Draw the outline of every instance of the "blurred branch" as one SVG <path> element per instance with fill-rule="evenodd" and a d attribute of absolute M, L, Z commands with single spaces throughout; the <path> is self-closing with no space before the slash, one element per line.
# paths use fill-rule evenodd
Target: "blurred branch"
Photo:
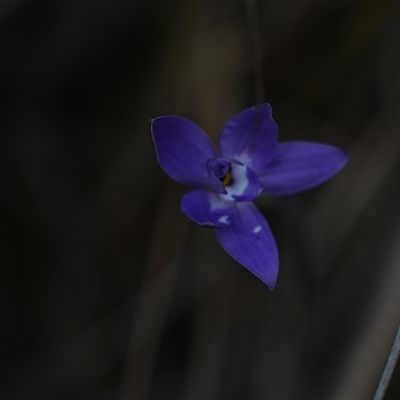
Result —
<path fill-rule="evenodd" d="M 400 325 L 399 325 L 397 333 L 393 343 L 392 349 L 391 350 L 380 381 L 376 392 L 373 400 L 382 400 L 384 396 L 391 378 L 397 362 L 400 354 Z"/>

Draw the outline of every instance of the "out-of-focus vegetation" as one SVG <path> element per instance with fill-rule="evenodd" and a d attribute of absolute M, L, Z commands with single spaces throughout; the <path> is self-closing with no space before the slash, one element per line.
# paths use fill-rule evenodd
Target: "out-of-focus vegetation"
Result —
<path fill-rule="evenodd" d="M 400 319 L 400 5 L 396 2 L 258 1 L 259 41 L 254 41 L 245 2 L 43 1 L 14 0 L 0 3 L 0 73 L 1 319 L 0 398 L 12 399 L 369 399 L 374 393 Z M 272 105 L 282 140 L 315 140 L 348 149 L 352 159 L 343 171 L 325 185 L 303 194 L 277 199 L 260 199 L 258 204 L 273 228 L 280 252 L 281 270 L 274 292 L 227 256 L 216 242 L 213 231 L 195 226 L 181 214 L 178 202 L 186 189 L 171 181 L 157 164 L 149 133 L 148 119 L 163 114 L 180 114 L 197 122 L 215 140 L 227 118 L 258 101 L 257 91 Z M 400 398 L 400 371 L 398 367 L 385 398 Z M 262 80 L 256 75 L 255 59 L 262 59 Z"/>

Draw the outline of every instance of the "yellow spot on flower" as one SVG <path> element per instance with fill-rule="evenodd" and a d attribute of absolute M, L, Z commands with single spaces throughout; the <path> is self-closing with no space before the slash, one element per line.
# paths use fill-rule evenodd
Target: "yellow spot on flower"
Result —
<path fill-rule="evenodd" d="M 232 176 L 230 171 L 229 170 L 223 178 L 221 178 L 221 182 L 222 182 L 224 186 L 228 186 L 232 181 Z"/>

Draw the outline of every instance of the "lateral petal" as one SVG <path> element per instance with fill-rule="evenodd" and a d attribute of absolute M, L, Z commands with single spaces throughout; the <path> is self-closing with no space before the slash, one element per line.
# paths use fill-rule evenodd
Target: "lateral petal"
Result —
<path fill-rule="evenodd" d="M 277 196 L 294 194 L 314 187 L 324 182 L 340 171 L 345 165 L 349 158 L 348 153 L 336 147 L 324 144 L 302 141 L 292 141 L 278 144 L 271 160 L 267 166 L 264 172 L 259 174 L 259 178 L 264 187 L 263 192 L 267 194 Z"/>
<path fill-rule="evenodd" d="M 217 238 L 222 247 L 238 262 L 264 282 L 270 289 L 274 289 L 277 278 L 279 265 L 278 253 L 276 243 L 268 224 L 263 216 L 253 203 L 236 203 L 236 216 L 229 226 L 215 230 Z"/>
<path fill-rule="evenodd" d="M 192 186 L 204 186 L 208 185 L 207 170 L 205 166 L 207 160 L 216 156 L 215 150 L 210 140 L 200 127 L 188 119 L 178 116 L 171 115 L 158 117 L 151 120 L 151 132 L 156 152 L 157 158 L 161 166 L 170 177 L 180 183 Z"/>
<path fill-rule="evenodd" d="M 270 105 L 266 103 L 246 109 L 229 120 L 221 132 L 219 139 L 219 144 L 222 156 L 228 158 L 235 159 L 250 167 L 253 171 L 257 172 L 265 168 L 272 155 L 277 143 L 278 135 L 278 129 L 276 124 L 272 117 L 272 110 Z"/>
<path fill-rule="evenodd" d="M 230 202 L 224 201 L 220 198 L 218 194 L 213 193 L 202 190 L 195 190 L 187 193 L 183 196 L 181 203 L 181 209 L 184 214 L 196 223 L 200 225 L 215 227 L 226 227 L 235 219 L 235 211 L 234 204 Z"/>

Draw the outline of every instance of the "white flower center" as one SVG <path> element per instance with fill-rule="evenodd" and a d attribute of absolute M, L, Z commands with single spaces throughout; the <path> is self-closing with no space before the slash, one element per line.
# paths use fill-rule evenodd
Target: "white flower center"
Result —
<path fill-rule="evenodd" d="M 243 195 L 249 184 L 249 181 L 246 174 L 246 167 L 236 164 L 231 164 L 231 173 L 232 177 L 230 186 L 225 186 L 227 193 L 220 195 L 222 199 L 230 201 L 235 201 L 235 198 L 232 196 L 239 196 Z"/>

